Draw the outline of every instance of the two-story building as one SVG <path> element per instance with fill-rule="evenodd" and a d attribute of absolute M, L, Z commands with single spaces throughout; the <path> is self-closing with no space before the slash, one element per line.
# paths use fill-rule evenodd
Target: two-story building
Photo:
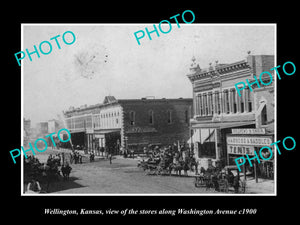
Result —
<path fill-rule="evenodd" d="M 171 145 L 176 142 L 185 143 L 190 138 L 189 123 L 192 112 L 192 98 L 164 99 L 145 98 L 139 99 L 116 99 L 112 96 L 106 96 L 103 103 L 89 106 L 83 106 L 79 108 L 71 108 L 64 112 L 66 124 L 72 135 L 72 142 L 74 146 L 84 146 L 88 151 L 92 150 L 96 150 L 102 147 L 106 147 L 112 150 L 117 155 L 121 147 L 136 151 L 137 152 L 142 151 L 144 147 L 152 146 L 156 145 L 163 146 Z M 97 150 L 96 154 L 99 154 Z"/>
<path fill-rule="evenodd" d="M 208 68 L 202 69 L 195 62 L 195 58 L 193 58 L 193 63 L 187 76 L 192 83 L 193 91 L 193 117 L 191 121 L 192 136 L 190 141 L 193 143 L 195 155 L 201 166 L 206 167 L 211 164 L 221 163 L 221 165 L 234 165 L 234 159 L 245 154 L 245 147 L 247 147 L 247 152 L 250 155 L 262 145 L 260 144 L 253 144 L 250 146 L 239 146 L 239 151 L 227 143 L 227 136 L 232 134 L 233 129 L 249 129 L 263 128 L 261 133 L 255 136 L 250 136 L 250 138 L 266 138 L 272 142 L 274 135 L 274 109 L 274 82 L 268 86 L 261 85 L 260 89 L 256 85 L 252 85 L 253 91 L 247 86 L 241 93 L 240 97 L 236 91 L 235 84 L 242 81 L 246 83 L 247 78 L 251 84 L 254 79 L 254 75 L 259 76 L 261 72 L 268 71 L 274 67 L 274 55 L 249 55 L 243 60 L 228 64 L 220 64 L 216 61 L 214 65 L 210 64 Z M 273 80 L 276 80 L 273 73 Z"/>

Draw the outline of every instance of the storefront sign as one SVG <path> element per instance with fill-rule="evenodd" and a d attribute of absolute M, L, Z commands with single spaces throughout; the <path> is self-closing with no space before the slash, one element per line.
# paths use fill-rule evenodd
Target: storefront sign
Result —
<path fill-rule="evenodd" d="M 238 145 L 243 145 L 260 146 L 268 146 L 272 143 L 272 139 L 271 136 L 257 136 L 253 137 L 237 136 L 228 136 L 227 139 L 227 144 Z"/>
<path fill-rule="evenodd" d="M 130 133 L 146 133 L 153 132 L 157 132 L 157 130 L 155 128 L 151 127 L 132 127 L 130 128 L 125 132 Z"/>
<path fill-rule="evenodd" d="M 259 134 L 265 134 L 265 128 L 258 128 L 254 129 L 232 129 L 232 134 L 254 134 L 252 135 Z"/>
<path fill-rule="evenodd" d="M 254 155 L 254 147 L 252 146 L 241 146 L 231 145 L 227 145 L 227 153 L 230 154 L 234 154 L 243 155 L 247 154 L 250 155 Z"/>

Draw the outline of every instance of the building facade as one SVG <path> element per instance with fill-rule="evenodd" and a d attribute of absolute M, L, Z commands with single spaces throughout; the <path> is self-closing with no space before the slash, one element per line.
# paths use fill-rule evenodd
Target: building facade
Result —
<path fill-rule="evenodd" d="M 249 55 L 243 60 L 228 64 L 220 64 L 216 61 L 215 65 L 210 64 L 208 68 L 202 69 L 196 64 L 194 59 L 190 69 L 190 73 L 187 76 L 192 83 L 193 91 L 193 117 L 191 120 L 191 129 L 193 134 L 190 141 L 193 145 L 196 158 L 204 168 L 210 165 L 233 165 L 235 158 L 245 155 L 248 151 L 249 155 L 261 145 L 254 145 L 249 146 L 237 143 L 232 145 L 227 143 L 228 136 L 233 135 L 232 130 L 243 129 L 249 132 L 253 129 L 261 128 L 262 132 L 256 135 L 250 134 L 250 138 L 266 138 L 273 141 L 274 133 L 274 109 L 275 111 L 274 102 L 274 82 L 268 86 L 261 85 L 261 89 L 256 85 L 252 85 L 250 90 L 248 86 L 241 92 L 241 96 L 236 92 L 235 84 L 239 82 L 246 82 L 247 78 L 251 83 L 255 81 L 253 75 L 259 76 L 261 72 L 268 71 L 274 67 L 274 55 Z M 263 77 L 266 83 L 268 78 Z"/>
<path fill-rule="evenodd" d="M 145 98 L 139 99 L 116 99 L 112 96 L 106 96 L 102 104 L 81 107 L 76 109 L 72 108 L 64 112 L 66 124 L 72 135 L 72 139 L 73 145 L 83 146 L 87 151 L 96 150 L 96 154 L 100 154 L 97 149 L 108 148 L 115 154 L 119 154 L 122 148 L 139 152 L 143 151 L 143 147 L 156 146 L 162 146 L 171 145 L 175 142 L 186 143 L 190 136 L 189 127 L 189 123 L 192 113 L 192 99 L 187 98 L 171 99 L 149 99 Z"/>

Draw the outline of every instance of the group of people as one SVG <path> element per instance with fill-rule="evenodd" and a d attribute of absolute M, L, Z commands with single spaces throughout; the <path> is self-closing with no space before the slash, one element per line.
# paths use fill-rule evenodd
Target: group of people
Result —
<path fill-rule="evenodd" d="M 72 164 L 74 160 L 75 165 L 76 164 L 78 164 L 78 163 L 82 164 L 82 160 L 83 156 L 80 154 L 78 150 L 73 150 L 70 154 L 70 163 Z"/>
<path fill-rule="evenodd" d="M 198 174 L 198 164 L 196 160 L 192 151 L 188 148 L 180 147 L 182 148 L 174 148 L 171 146 L 161 148 L 157 146 L 153 148 L 155 149 L 150 149 L 146 147 L 144 147 L 144 153 L 147 159 L 146 162 L 149 163 L 157 164 L 158 165 L 160 170 L 170 171 L 169 172 L 170 174 L 172 170 L 173 170 L 180 175 L 181 175 L 181 170 L 184 170 L 185 175 L 187 175 L 187 170 L 195 171 L 196 174 Z"/>
<path fill-rule="evenodd" d="M 224 169 L 220 167 L 209 166 L 206 170 L 202 167 L 200 168 L 200 172 L 199 177 L 196 177 L 196 183 L 198 178 L 201 183 L 205 184 L 206 188 L 214 188 L 216 192 L 217 191 L 221 191 L 221 185 L 220 187 L 221 182 L 220 181 L 226 181 L 226 185 L 224 182 L 222 183 L 227 187 L 231 186 L 233 187 L 235 192 L 238 193 L 240 186 L 240 181 L 239 174 L 235 175 L 228 169 L 227 171 Z"/>
<path fill-rule="evenodd" d="M 45 191 L 48 191 L 50 183 L 54 181 L 59 180 L 62 174 L 64 180 L 68 180 L 70 173 L 72 169 L 69 165 L 69 163 L 64 161 L 64 153 L 54 155 L 50 154 L 47 159 L 46 163 L 41 163 L 36 157 L 32 156 L 28 156 L 24 161 L 24 180 L 27 184 L 27 188 L 26 193 L 40 193 L 42 189 L 42 185 L 40 184 L 45 184 Z"/>

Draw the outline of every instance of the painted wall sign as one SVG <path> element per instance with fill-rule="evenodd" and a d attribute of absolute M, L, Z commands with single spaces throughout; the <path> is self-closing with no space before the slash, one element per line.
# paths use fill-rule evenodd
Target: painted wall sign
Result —
<path fill-rule="evenodd" d="M 252 146 L 243 146 L 231 145 L 227 145 L 227 153 L 230 154 L 243 155 L 247 154 L 250 155 L 254 155 L 254 147 Z"/>
<path fill-rule="evenodd" d="M 268 146 L 272 143 L 272 139 L 271 136 L 257 136 L 253 137 L 237 136 L 228 136 L 227 139 L 227 144 L 232 145 L 241 145 L 262 146 Z"/>
<path fill-rule="evenodd" d="M 251 128 L 249 129 L 232 129 L 232 134 L 265 134 L 265 128 L 255 128 L 251 129 Z"/>

